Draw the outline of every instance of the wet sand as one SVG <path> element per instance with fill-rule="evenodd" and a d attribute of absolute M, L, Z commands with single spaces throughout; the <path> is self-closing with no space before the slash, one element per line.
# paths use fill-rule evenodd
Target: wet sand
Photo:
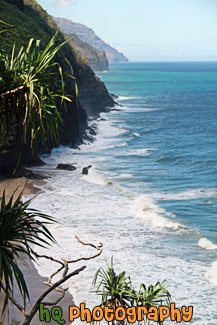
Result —
<path fill-rule="evenodd" d="M 6 199 L 8 199 L 13 193 L 17 188 L 17 190 L 15 194 L 15 199 L 22 189 L 26 188 L 25 189 L 23 194 L 25 195 L 32 194 L 37 194 L 40 190 L 40 189 L 36 187 L 38 185 L 42 185 L 46 182 L 43 180 L 29 180 L 24 177 L 20 177 L 22 178 L 0 178 L 0 197 L 5 189 L 6 196 Z M 34 184 L 36 185 L 35 187 Z"/>

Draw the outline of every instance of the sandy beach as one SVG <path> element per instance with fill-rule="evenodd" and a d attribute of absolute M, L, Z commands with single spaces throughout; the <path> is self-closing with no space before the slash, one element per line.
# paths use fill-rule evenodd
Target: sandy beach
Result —
<path fill-rule="evenodd" d="M 40 190 L 36 187 L 33 185 L 40 185 L 44 184 L 45 181 L 43 180 L 30 180 L 24 177 L 19 177 L 21 178 L 0 178 L 0 197 L 5 189 L 6 197 L 7 198 L 9 198 L 13 193 L 16 189 L 18 189 L 15 195 L 16 198 L 18 194 L 21 190 L 24 189 L 24 195 L 33 194 L 37 194 Z M 25 186 L 25 190 L 24 188 Z"/>
<path fill-rule="evenodd" d="M 37 185 L 42 185 L 46 181 L 42 180 L 29 180 L 24 177 L 20 178 L 0 179 L 0 197 L 5 189 L 6 193 L 6 199 L 8 199 L 13 193 L 15 189 L 20 187 L 15 195 L 15 198 L 25 186 L 24 195 L 32 194 L 36 194 L 41 190 L 37 188 Z M 21 269 L 25 277 L 29 291 L 30 297 L 30 305 L 33 305 L 38 298 L 48 287 L 43 284 L 43 282 L 48 280 L 40 276 L 37 271 L 32 262 L 25 258 L 28 266 L 19 263 Z M 0 324 L 8 325 L 13 324 L 22 324 L 24 318 L 20 311 L 15 307 L 12 304 L 9 308 L 9 313 L 2 324 L 0 319 Z M 66 324 L 70 324 L 67 319 L 68 319 L 68 306 L 73 305 L 73 298 L 67 291 L 65 296 L 58 306 L 62 308 L 63 312 L 62 318 L 65 320 Z M 58 293 L 54 292 L 47 296 L 49 297 L 45 300 L 51 302 L 57 300 L 58 297 Z M 39 314 L 37 313 L 34 318 L 31 324 L 35 325 L 45 323 L 39 321 Z M 14 298 L 22 305 L 22 298 L 20 297 L 19 292 L 15 290 L 15 294 Z M 0 295 L 0 304 L 2 307 L 2 298 Z M 56 321 L 51 321 L 50 324 L 56 324 Z"/>

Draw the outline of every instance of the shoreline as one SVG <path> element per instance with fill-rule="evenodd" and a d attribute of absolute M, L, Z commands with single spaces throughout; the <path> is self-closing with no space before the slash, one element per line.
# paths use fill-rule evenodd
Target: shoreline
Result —
<path fill-rule="evenodd" d="M 19 192 L 24 189 L 23 195 L 37 194 L 41 190 L 33 185 L 41 185 L 45 184 L 46 181 L 42 179 L 41 180 L 35 179 L 29 179 L 25 177 L 13 178 L 2 178 L 4 177 L 0 178 L 0 197 L 5 189 L 6 199 L 8 199 L 13 193 L 17 188 L 16 194 L 15 192 L 15 196 L 16 198 Z"/>
<path fill-rule="evenodd" d="M 19 178 L 0 178 L 0 195 L 1 197 L 5 188 L 6 198 L 7 201 L 17 188 L 17 193 L 15 193 L 15 199 L 20 192 L 20 191 L 24 189 L 23 195 L 38 195 L 36 194 L 42 191 L 36 186 L 45 184 L 46 179 L 28 179 L 24 177 Z M 30 298 L 31 305 L 35 304 L 34 303 L 39 297 L 48 287 L 42 283 L 47 280 L 47 278 L 40 276 L 34 264 L 25 257 L 24 259 L 28 265 L 24 265 L 20 262 L 18 263 L 23 273 L 29 290 Z M 2 319 L 0 317 L 0 324 L 6 325 L 11 324 L 12 320 L 17 322 L 22 323 L 24 319 L 24 317 L 20 311 L 14 306 L 11 303 L 9 306 L 9 316 L 7 312 L 5 320 L 1 323 Z M 59 304 L 58 302 L 58 307 L 61 307 L 63 311 L 63 319 L 65 319 L 65 324 L 67 325 L 71 323 L 67 320 L 68 316 L 68 306 L 72 305 L 74 304 L 72 295 L 66 290 L 65 296 Z M 48 295 L 46 301 L 55 301 L 59 297 L 59 293 L 53 292 Z M 22 300 L 18 291 L 15 288 L 14 298 L 22 305 Z M 37 325 L 42 322 L 40 322 L 38 312 L 33 319 L 31 323 L 33 325 Z M 56 321 L 51 320 L 50 325 L 56 324 Z M 2 307 L 2 297 L 0 294 L 0 304 Z M 46 308 L 50 309 L 51 307 L 47 306 Z M 0 310 L 1 313 L 1 307 Z"/>

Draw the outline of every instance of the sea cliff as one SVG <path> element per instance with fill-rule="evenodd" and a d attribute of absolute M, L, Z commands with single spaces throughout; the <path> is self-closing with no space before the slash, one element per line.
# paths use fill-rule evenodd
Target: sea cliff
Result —
<path fill-rule="evenodd" d="M 98 116 L 100 112 L 107 111 L 115 104 L 112 98 L 104 85 L 73 47 L 72 45 L 66 44 L 62 50 L 63 54 L 71 64 L 78 88 L 78 97 L 76 101 L 76 90 L 73 80 L 69 79 L 65 80 L 65 89 L 67 94 L 72 96 L 72 103 L 68 103 L 66 109 L 62 107 L 61 114 L 63 122 L 60 126 L 60 139 L 59 144 L 55 143 L 50 149 L 58 144 L 69 145 L 73 147 L 77 146 L 82 143 L 84 138 L 87 138 L 86 131 L 88 127 L 87 121 L 89 116 Z M 18 0 L 14 1 L 8 0 L 2 0 L 0 3 L 1 20 L 13 26 L 12 28 L 16 33 L 8 33 L 3 44 L 4 48 L 10 53 L 15 40 L 17 52 L 21 46 L 26 46 L 30 38 L 41 39 L 41 47 L 44 48 L 56 31 L 58 27 L 51 17 L 36 1 L 26 0 Z M 0 149 L 0 174 L 7 175 L 15 168 L 19 154 L 16 147 L 16 138 L 12 138 Z M 20 166 L 38 163 L 41 162 L 37 155 L 45 151 L 40 142 L 37 142 L 35 155 L 33 156 L 28 140 L 23 149 Z M 71 72 L 68 65 L 60 55 L 55 58 L 66 72 Z M 65 40 L 63 34 L 59 31 L 58 40 L 59 43 Z"/>

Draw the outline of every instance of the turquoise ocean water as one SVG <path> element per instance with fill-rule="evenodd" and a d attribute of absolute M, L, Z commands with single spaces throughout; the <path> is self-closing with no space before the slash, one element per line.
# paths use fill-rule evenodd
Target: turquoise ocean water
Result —
<path fill-rule="evenodd" d="M 85 254 L 74 240 L 72 235 L 77 234 L 84 240 L 104 243 L 104 253 L 99 259 L 88 263 L 88 268 L 79 279 L 71 280 L 69 287 L 77 302 L 84 301 L 90 306 L 99 303 L 100 299 L 89 293 L 93 275 L 97 268 L 103 265 L 106 258 L 113 256 L 117 270 L 126 269 L 136 287 L 141 281 L 148 284 L 167 279 L 168 288 L 178 306 L 194 305 L 193 324 L 217 325 L 217 91 L 217 63 L 177 63 L 135 63 L 111 64 L 109 72 L 97 74 L 105 83 L 109 91 L 120 97 L 116 100 L 122 106 L 108 114 L 104 113 L 95 121 L 89 121 L 98 131 L 97 140 L 91 144 L 82 145 L 80 150 L 61 147 L 52 151 L 51 156 L 42 157 L 48 164 L 37 169 L 52 176 L 43 187 L 43 191 L 34 202 L 35 207 L 39 208 L 56 216 L 61 221 L 61 225 L 50 227 L 60 245 L 51 249 L 55 255 L 68 257 Z M 56 171 L 55 166 L 61 162 L 76 162 L 77 168 L 76 172 Z M 81 175 L 82 166 L 93 165 L 88 176 Z M 46 275 L 49 266 L 45 264 L 37 266 L 40 274 Z"/>

